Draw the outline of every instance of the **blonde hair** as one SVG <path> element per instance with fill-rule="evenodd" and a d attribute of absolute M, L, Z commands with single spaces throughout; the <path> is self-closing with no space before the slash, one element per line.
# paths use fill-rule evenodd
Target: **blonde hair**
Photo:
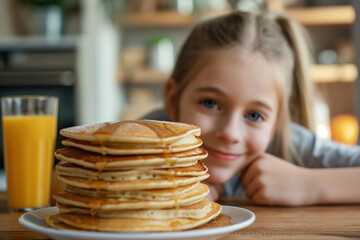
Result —
<path fill-rule="evenodd" d="M 199 23 L 192 31 L 181 49 L 171 77 L 176 83 L 177 89 L 175 106 L 178 107 L 178 103 L 183 90 L 187 85 L 210 60 L 209 54 L 219 51 L 227 50 L 231 51 L 240 49 L 244 52 L 249 53 L 259 52 L 273 65 L 277 76 L 276 83 L 278 92 L 280 109 L 278 115 L 278 125 L 283 126 L 276 130 L 274 141 L 279 156 L 289 161 L 299 161 L 290 139 L 290 120 L 300 124 L 312 130 L 314 129 L 314 122 L 312 118 L 313 104 L 313 85 L 310 78 L 307 64 L 309 59 L 308 48 L 304 37 L 305 33 L 301 26 L 284 15 L 279 13 L 271 12 L 256 14 L 245 12 L 233 12 L 233 13 Z M 178 109 L 175 109 L 175 114 L 178 119 Z"/>

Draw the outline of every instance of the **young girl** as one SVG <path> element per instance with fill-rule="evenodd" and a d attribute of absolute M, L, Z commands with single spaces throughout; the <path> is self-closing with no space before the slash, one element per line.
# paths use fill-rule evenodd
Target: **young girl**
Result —
<path fill-rule="evenodd" d="M 210 154 L 204 162 L 209 168 L 210 177 L 207 183 L 211 188 L 210 198 L 215 200 L 221 195 L 237 195 L 244 194 L 256 204 L 297 206 L 296 205 L 343 203 L 360 203 L 360 166 L 360 147 L 350 147 L 329 141 L 319 139 L 308 129 L 313 129 L 312 113 L 313 109 L 313 94 L 311 81 L 307 74 L 305 59 L 306 46 L 300 37 L 299 26 L 285 16 L 269 12 L 257 15 L 243 12 L 235 12 L 228 15 L 202 22 L 194 28 L 181 50 L 171 77 L 166 86 L 166 112 L 154 112 L 145 118 L 152 119 L 178 121 L 198 125 L 202 131 L 203 146 Z"/>

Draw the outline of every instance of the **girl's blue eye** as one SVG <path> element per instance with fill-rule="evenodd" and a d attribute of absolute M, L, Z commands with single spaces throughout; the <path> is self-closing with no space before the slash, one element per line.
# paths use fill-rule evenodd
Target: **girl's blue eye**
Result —
<path fill-rule="evenodd" d="M 262 117 L 258 112 L 250 112 L 252 113 L 248 113 L 246 116 L 249 120 L 255 122 L 260 121 L 258 120 L 263 118 Z"/>
<path fill-rule="evenodd" d="M 200 101 L 201 105 L 202 103 L 206 108 L 213 109 L 217 107 L 218 109 L 217 102 L 215 100 L 211 99 L 207 99 Z"/>

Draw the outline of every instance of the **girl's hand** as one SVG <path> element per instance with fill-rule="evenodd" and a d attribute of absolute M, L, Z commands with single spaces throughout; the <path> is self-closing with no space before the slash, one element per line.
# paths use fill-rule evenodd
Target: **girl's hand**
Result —
<path fill-rule="evenodd" d="M 210 192 L 207 196 L 208 199 L 213 201 L 217 201 L 222 193 L 223 193 L 223 188 L 222 184 L 217 184 L 211 183 L 205 180 L 201 182 L 205 184 L 209 187 L 210 191 Z"/>
<path fill-rule="evenodd" d="M 309 171 L 308 169 L 297 166 L 269 154 L 263 154 L 250 164 L 242 173 L 242 185 L 246 192 L 246 196 L 252 200 L 254 204 L 269 205 L 282 205 L 293 206 L 313 204 L 311 192 L 311 182 L 307 176 Z"/>

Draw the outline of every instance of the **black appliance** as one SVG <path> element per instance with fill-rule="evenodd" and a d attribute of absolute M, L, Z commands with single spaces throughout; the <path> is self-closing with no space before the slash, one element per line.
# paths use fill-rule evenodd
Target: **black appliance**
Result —
<path fill-rule="evenodd" d="M 76 64 L 76 38 L 71 38 L 67 39 L 65 38 L 55 41 L 50 41 L 46 39 L 33 37 L 33 38 L 0 39 L 0 97 L 11 95 L 46 95 L 57 96 L 59 99 L 58 124 L 58 129 L 75 125 L 75 110 Z M 4 167 L 4 159 L 2 129 L 2 123 L 0 129 L 0 169 Z M 56 148 L 60 148 L 62 138 L 58 133 L 56 144 Z"/>

